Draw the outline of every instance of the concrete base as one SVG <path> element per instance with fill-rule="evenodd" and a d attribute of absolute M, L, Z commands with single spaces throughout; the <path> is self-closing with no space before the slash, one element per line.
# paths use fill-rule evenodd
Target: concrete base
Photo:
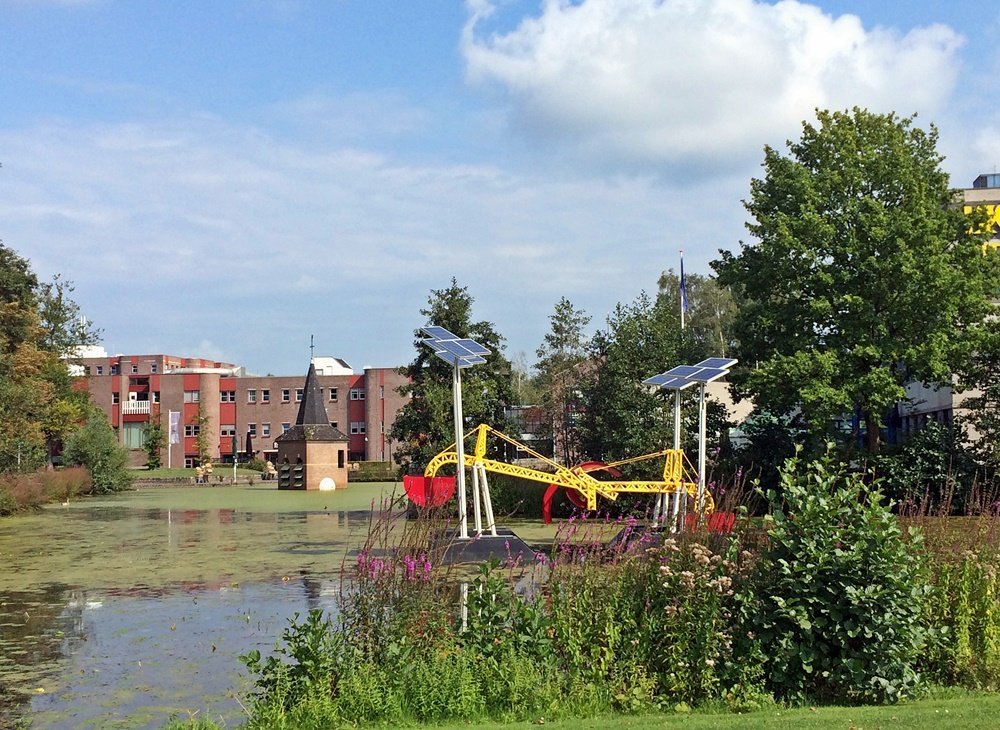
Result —
<path fill-rule="evenodd" d="M 497 537 L 487 534 L 472 536 L 466 540 L 462 540 L 457 537 L 457 532 L 451 531 L 440 534 L 438 544 L 447 545 L 443 557 L 444 564 L 482 563 L 494 558 L 502 564 L 518 563 L 523 566 L 533 565 L 536 561 L 536 550 L 521 539 L 509 528 L 497 527 Z"/>

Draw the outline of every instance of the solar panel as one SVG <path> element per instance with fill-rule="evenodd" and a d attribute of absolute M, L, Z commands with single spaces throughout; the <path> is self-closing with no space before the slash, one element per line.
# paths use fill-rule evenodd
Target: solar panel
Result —
<path fill-rule="evenodd" d="M 455 342 L 465 347 L 470 352 L 477 355 L 487 355 L 491 353 L 490 349 L 471 339 L 459 339 Z"/>
<path fill-rule="evenodd" d="M 686 376 L 689 379 L 701 383 L 708 383 L 723 377 L 728 374 L 729 371 L 725 369 L 699 368 L 696 372 Z"/>
<path fill-rule="evenodd" d="M 665 372 L 664 375 L 667 375 L 677 377 L 689 377 L 700 370 L 700 367 L 687 365 L 680 365 L 682 366 L 677 366 Z"/>
<path fill-rule="evenodd" d="M 734 358 L 730 358 L 712 357 L 697 363 L 696 367 L 716 369 L 726 369 L 730 368 L 736 364 L 738 360 Z"/>
<path fill-rule="evenodd" d="M 461 338 L 442 327 L 434 326 L 421 327 L 421 331 L 425 333 L 430 338 L 438 340 L 457 340 Z"/>
<path fill-rule="evenodd" d="M 643 384 L 658 387 L 664 389 L 682 390 L 696 384 L 696 381 L 670 375 L 665 372 L 642 381 Z"/>
<path fill-rule="evenodd" d="M 473 365 L 482 364 L 486 362 L 485 358 L 477 355 L 458 356 L 444 351 L 440 351 L 435 353 L 438 357 L 449 364 L 460 368 L 469 367 Z"/>

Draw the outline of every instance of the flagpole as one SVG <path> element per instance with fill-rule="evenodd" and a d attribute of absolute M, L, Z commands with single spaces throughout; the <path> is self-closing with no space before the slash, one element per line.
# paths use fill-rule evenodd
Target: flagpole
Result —
<path fill-rule="evenodd" d="M 679 284 L 680 324 L 681 330 L 685 330 L 685 317 L 687 306 L 687 297 L 685 276 L 684 271 L 683 250 L 680 250 L 680 273 Z"/>

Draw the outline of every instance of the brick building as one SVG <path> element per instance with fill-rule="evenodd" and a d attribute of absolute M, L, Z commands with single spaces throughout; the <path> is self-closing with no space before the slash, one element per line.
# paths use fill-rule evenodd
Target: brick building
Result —
<path fill-rule="evenodd" d="M 228 463 L 233 459 L 232 437 L 236 436 L 238 456 L 246 455 L 248 436 L 255 456 L 266 459 L 276 453 L 275 439 L 294 425 L 302 397 L 306 374 L 290 376 L 253 376 L 236 364 L 159 354 L 84 357 L 78 361 L 93 403 L 104 411 L 135 465 L 145 463 L 144 429 L 151 419 L 158 419 L 170 442 L 170 413 L 176 414 L 176 440 L 161 454 L 164 465 L 194 467 L 197 456 L 196 441 L 200 433 L 199 408 L 212 439 L 211 458 Z M 395 391 L 406 380 L 392 368 L 366 368 L 358 375 L 341 359 L 317 356 L 314 360 L 320 391 L 331 425 L 347 435 L 349 461 L 391 461 L 395 449 L 387 434 L 397 413 L 407 400 Z"/>

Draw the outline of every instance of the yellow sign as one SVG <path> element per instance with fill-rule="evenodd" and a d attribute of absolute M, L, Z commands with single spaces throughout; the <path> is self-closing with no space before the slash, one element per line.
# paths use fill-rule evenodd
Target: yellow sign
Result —
<path fill-rule="evenodd" d="M 996 237 L 1000 232 L 1000 205 L 986 204 L 987 205 L 975 206 L 966 205 L 962 208 L 965 214 L 969 215 L 979 208 L 984 209 L 988 217 L 986 222 L 981 231 L 989 232 L 993 234 L 994 238 L 983 244 L 983 252 L 986 253 L 989 247 L 995 249 L 1000 249 L 1000 240 Z"/>

